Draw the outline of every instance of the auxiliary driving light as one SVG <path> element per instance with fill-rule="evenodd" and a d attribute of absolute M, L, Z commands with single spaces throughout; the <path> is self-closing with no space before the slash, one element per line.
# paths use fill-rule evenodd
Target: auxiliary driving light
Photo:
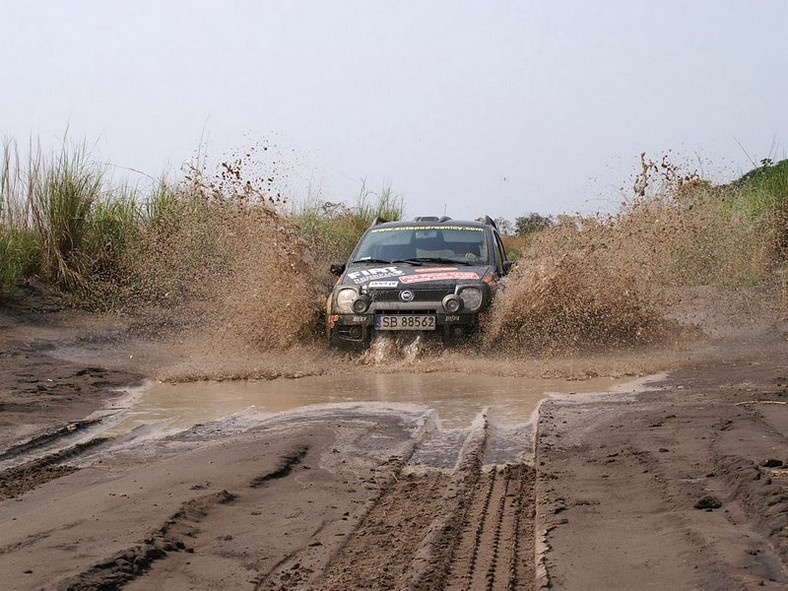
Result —
<path fill-rule="evenodd" d="M 461 310 L 463 306 L 463 302 L 460 297 L 455 294 L 451 294 L 444 297 L 442 301 L 442 305 L 445 311 L 451 314 L 455 314 Z"/>
<path fill-rule="evenodd" d="M 361 314 L 365 312 L 368 308 L 370 304 L 370 300 L 369 296 L 361 295 L 354 300 L 352 304 L 352 308 L 353 312 L 357 314 Z"/>

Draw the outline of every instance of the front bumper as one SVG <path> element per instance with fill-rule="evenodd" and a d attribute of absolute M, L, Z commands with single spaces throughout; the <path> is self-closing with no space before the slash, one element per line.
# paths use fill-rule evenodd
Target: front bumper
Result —
<path fill-rule="evenodd" d="M 376 334 L 389 333 L 395 334 L 410 333 L 416 333 L 440 337 L 445 342 L 462 339 L 474 333 L 485 315 L 478 313 L 469 313 L 449 314 L 427 310 L 410 309 L 412 310 L 397 310 L 396 314 L 436 315 L 436 330 L 400 330 L 396 331 L 380 330 L 375 328 L 375 313 L 363 314 L 337 314 L 328 316 L 328 331 L 332 344 L 360 345 L 364 346 L 368 345 Z M 388 314 L 395 313 L 393 309 Z"/>

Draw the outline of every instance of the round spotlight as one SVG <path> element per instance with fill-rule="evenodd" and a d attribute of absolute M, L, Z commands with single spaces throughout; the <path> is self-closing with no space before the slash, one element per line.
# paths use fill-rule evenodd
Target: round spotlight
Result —
<path fill-rule="evenodd" d="M 456 294 L 451 294 L 444 297 L 442 301 L 442 305 L 445 311 L 450 314 L 455 314 L 461 310 L 463 306 L 463 302 Z"/>
<path fill-rule="evenodd" d="M 354 313 L 358 314 L 362 314 L 368 309 L 370 302 L 368 297 L 360 296 L 353 301 L 352 305 L 352 309 Z"/>

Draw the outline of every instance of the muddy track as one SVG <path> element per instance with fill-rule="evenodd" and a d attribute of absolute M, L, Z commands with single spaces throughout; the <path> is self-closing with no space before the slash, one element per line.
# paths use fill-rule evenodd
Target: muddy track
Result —
<path fill-rule="evenodd" d="M 194 549 L 183 541 L 195 537 L 199 532 L 198 524 L 205 518 L 215 505 L 225 505 L 233 502 L 236 496 L 225 490 L 219 492 L 197 497 L 187 502 L 149 538 L 143 542 L 121 551 L 74 577 L 62 583 L 61 588 L 67 591 L 95 591 L 105 589 L 117 589 L 145 574 L 155 561 L 167 559 L 169 552 L 182 552 L 193 553 Z"/>
<path fill-rule="evenodd" d="M 476 487 L 447 583 L 446 588 L 471 590 L 516 589 L 529 589 L 534 578 L 533 559 L 533 492 L 534 472 L 526 465 L 508 465 L 502 467 L 496 466 L 487 470 Z"/>
<path fill-rule="evenodd" d="M 343 590 L 348 589 L 483 589 L 488 590 L 533 589 L 533 561 L 534 469 L 524 464 L 482 465 L 488 446 L 497 444 L 483 413 L 475 419 L 459 449 L 453 446 L 453 470 L 423 463 L 446 464 L 450 457 L 440 457 L 436 450 L 457 439 L 457 434 L 428 430 L 404 456 L 392 456 L 361 481 L 372 495 L 357 509 L 307 524 L 303 540 L 268 568 L 249 551 L 229 550 L 236 540 L 262 549 L 272 533 L 265 529 L 272 501 L 281 491 L 306 486 L 313 471 L 325 458 L 319 451 L 303 443 L 284 449 L 277 462 L 264 472 L 231 489 L 195 495 L 143 539 L 109 555 L 61 582 L 58 588 L 79 591 L 115 588 L 154 589 L 178 582 L 179 572 L 211 555 L 221 560 L 241 561 L 241 574 L 251 589 L 284 591 L 299 589 Z M 247 515 L 242 521 L 231 521 L 230 515 Z M 430 453 L 420 453 L 423 445 Z"/>
<path fill-rule="evenodd" d="M 0 473 L 0 500 L 16 497 L 45 483 L 76 471 L 77 467 L 64 464 L 64 462 L 75 458 L 86 452 L 97 448 L 107 443 L 109 440 L 105 438 L 94 438 L 85 442 L 74 445 L 48 455 L 5 470 Z"/>
<path fill-rule="evenodd" d="M 523 464 L 483 467 L 481 461 L 490 442 L 486 417 L 482 414 L 474 421 L 459 457 L 456 469 L 451 471 L 411 464 L 405 467 L 366 516 L 324 573 L 311 581 L 310 589 L 338 590 L 353 588 L 376 589 L 533 589 L 533 557 L 534 469 Z M 296 589 L 280 577 L 275 583 L 270 579 L 263 589 Z M 411 459 L 425 457 L 416 450 Z"/>

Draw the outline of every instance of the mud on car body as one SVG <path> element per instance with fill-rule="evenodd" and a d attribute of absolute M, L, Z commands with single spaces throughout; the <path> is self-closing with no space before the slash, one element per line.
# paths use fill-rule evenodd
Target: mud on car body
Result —
<path fill-rule="evenodd" d="M 419 217 L 412 221 L 376 222 L 364 233 L 347 263 L 333 263 L 330 271 L 339 278 L 327 302 L 326 327 L 330 345 L 366 347 L 376 334 L 395 331 L 416 331 L 438 335 L 446 342 L 462 339 L 477 329 L 493 299 L 501 278 L 509 271 L 512 263 L 506 259 L 503 244 L 494 222 L 488 217 L 482 222 L 456 221 L 446 217 Z"/>

